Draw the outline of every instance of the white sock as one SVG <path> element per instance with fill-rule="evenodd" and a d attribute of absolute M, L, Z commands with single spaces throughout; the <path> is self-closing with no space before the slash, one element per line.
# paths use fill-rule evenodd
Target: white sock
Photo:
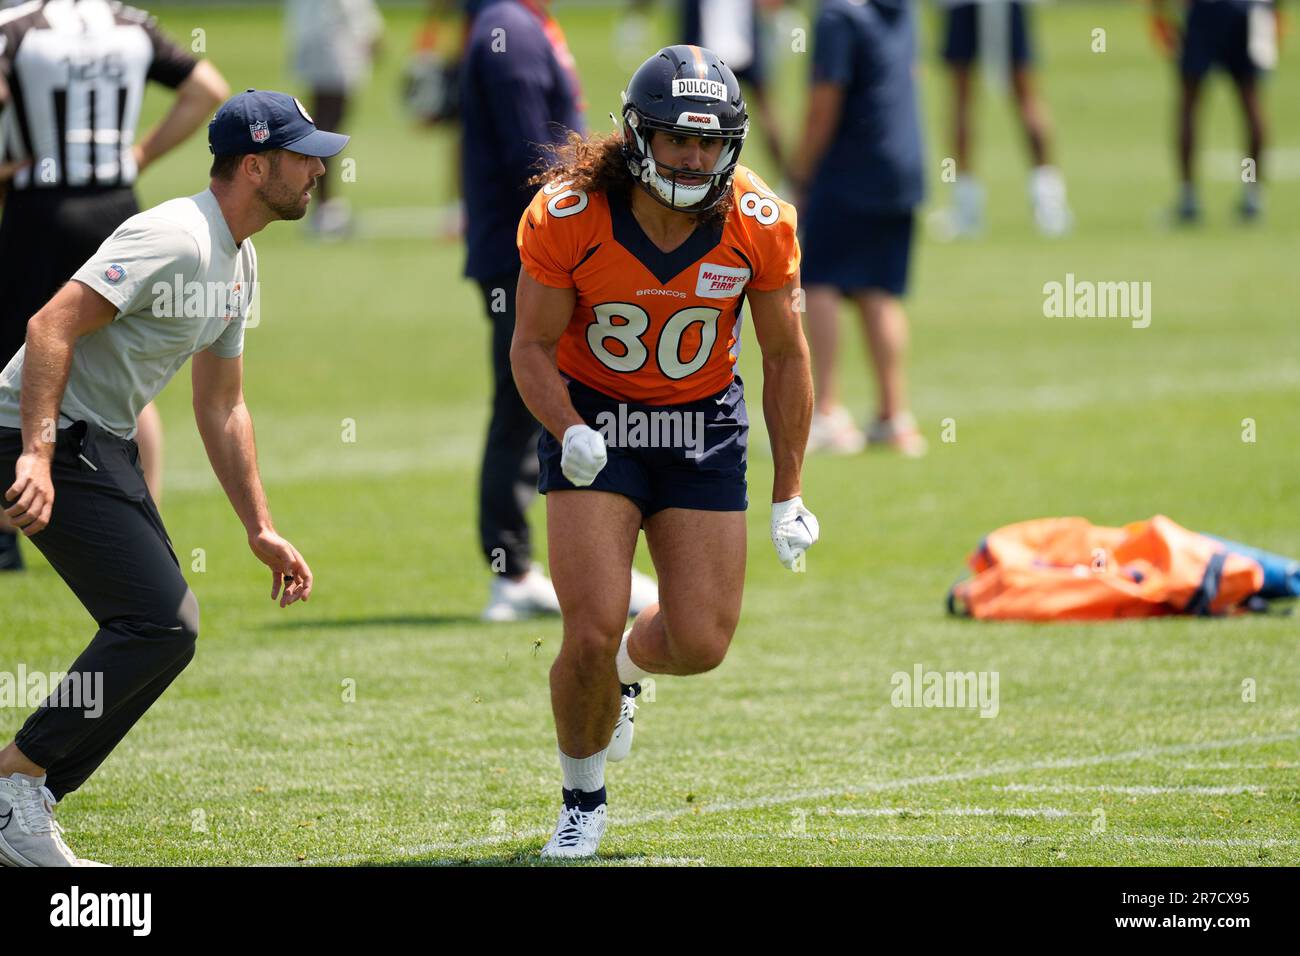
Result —
<path fill-rule="evenodd" d="M 607 748 L 584 758 L 572 758 L 558 750 L 562 771 L 563 787 L 568 790 L 579 790 L 590 793 L 601 790 L 605 785 L 604 777 Z"/>
<path fill-rule="evenodd" d="M 629 628 L 623 635 L 616 657 L 616 665 L 620 683 L 627 685 L 634 684 L 649 676 L 649 672 L 642 669 L 633 662 L 628 651 L 628 646 L 632 628 Z"/>

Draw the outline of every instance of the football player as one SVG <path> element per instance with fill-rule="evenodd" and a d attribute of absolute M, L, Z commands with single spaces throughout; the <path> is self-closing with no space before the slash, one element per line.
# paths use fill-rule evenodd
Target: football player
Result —
<path fill-rule="evenodd" d="M 746 549 L 746 454 L 748 421 L 742 381 L 735 373 L 743 306 L 747 303 L 763 361 L 763 408 L 775 463 L 770 532 L 781 563 L 797 571 L 818 535 L 818 522 L 801 500 L 801 472 L 813 401 L 809 359 L 798 313 L 799 259 L 795 212 L 737 160 L 749 126 L 745 106 L 734 73 L 707 48 L 680 45 L 663 48 L 636 70 L 624 95 L 620 134 L 569 139 L 520 222 L 517 238 L 522 260 L 511 361 L 520 393 L 542 426 L 539 490 L 546 494 L 551 571 L 563 614 L 563 643 L 549 675 L 565 801 L 555 834 L 541 852 L 544 857 L 594 856 L 606 824 L 605 764 L 629 755 L 638 682 L 653 674 L 695 675 L 716 667 L 726 655 L 740 612 Z M 642 528 L 658 573 L 660 602 L 644 610 L 624 633 L 632 556 Z"/>
<path fill-rule="evenodd" d="M 1273 0 L 1186 0 L 1186 17 L 1181 36 L 1167 9 L 1167 0 L 1151 0 L 1154 32 L 1167 53 L 1177 53 L 1181 82 L 1179 112 L 1179 158 L 1180 192 L 1175 212 L 1178 222 L 1189 225 L 1200 221 L 1201 211 L 1194 180 L 1194 158 L 1197 127 L 1197 111 L 1206 74 L 1216 65 L 1229 74 L 1235 87 L 1247 131 L 1247 158 L 1253 160 L 1249 175 L 1242 175 L 1244 183 L 1239 213 L 1246 222 L 1258 218 L 1262 211 L 1260 187 L 1266 124 L 1259 79 L 1276 65 L 1278 53 L 1278 7 Z"/>
<path fill-rule="evenodd" d="M 1065 180 L 1051 160 L 1051 132 L 1044 101 L 1036 88 L 1029 0 L 938 0 L 946 10 L 942 55 L 951 75 L 954 101 L 953 134 L 957 172 L 950 226 L 954 237 L 971 237 L 983 230 L 984 188 L 972 171 L 971 137 L 974 84 L 972 65 L 981 54 L 991 59 L 989 66 L 997 75 L 1009 67 L 1010 86 L 1033 161 L 1029 190 L 1036 225 L 1043 236 L 1060 236 L 1071 230 L 1073 219 L 1066 197 Z"/>

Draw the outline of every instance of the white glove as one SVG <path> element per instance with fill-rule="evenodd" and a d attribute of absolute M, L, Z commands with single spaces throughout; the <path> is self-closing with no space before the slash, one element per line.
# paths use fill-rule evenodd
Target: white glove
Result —
<path fill-rule="evenodd" d="M 607 462 L 606 445 L 602 435 L 585 424 L 578 424 L 569 427 L 564 433 L 561 466 L 562 474 L 573 484 L 580 487 L 590 486 Z"/>
<path fill-rule="evenodd" d="M 819 539 L 819 524 L 816 517 L 804 506 L 800 495 L 789 500 L 772 504 L 771 535 L 779 560 L 788 569 L 793 568 L 796 561 Z"/>

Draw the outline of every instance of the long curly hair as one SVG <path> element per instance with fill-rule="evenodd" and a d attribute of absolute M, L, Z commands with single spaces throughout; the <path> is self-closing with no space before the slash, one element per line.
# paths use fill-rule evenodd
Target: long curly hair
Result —
<path fill-rule="evenodd" d="M 621 134 L 614 132 L 586 137 L 571 131 L 562 143 L 544 145 L 540 171 L 530 178 L 529 185 L 540 186 L 556 180 L 570 180 L 574 188 L 589 192 L 599 192 L 611 196 L 628 196 L 635 183 L 622 151 L 623 141 Z M 703 223 L 725 223 L 735 199 L 729 188 L 720 201 L 711 209 L 698 215 Z"/>

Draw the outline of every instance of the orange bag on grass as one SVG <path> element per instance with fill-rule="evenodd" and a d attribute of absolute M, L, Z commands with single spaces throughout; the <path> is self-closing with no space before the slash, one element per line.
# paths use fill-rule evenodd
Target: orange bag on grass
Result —
<path fill-rule="evenodd" d="M 1090 620 L 1182 614 L 1219 614 L 1230 611 L 1259 591 L 1264 581 L 1264 568 L 1252 558 L 1229 552 L 1219 540 L 1187 530 L 1163 515 L 1117 528 L 1096 526 L 1079 517 L 1038 519 L 1005 526 L 987 535 L 967 562 L 976 574 L 952 587 L 947 600 L 950 612 L 982 619 L 1050 620 Z"/>

